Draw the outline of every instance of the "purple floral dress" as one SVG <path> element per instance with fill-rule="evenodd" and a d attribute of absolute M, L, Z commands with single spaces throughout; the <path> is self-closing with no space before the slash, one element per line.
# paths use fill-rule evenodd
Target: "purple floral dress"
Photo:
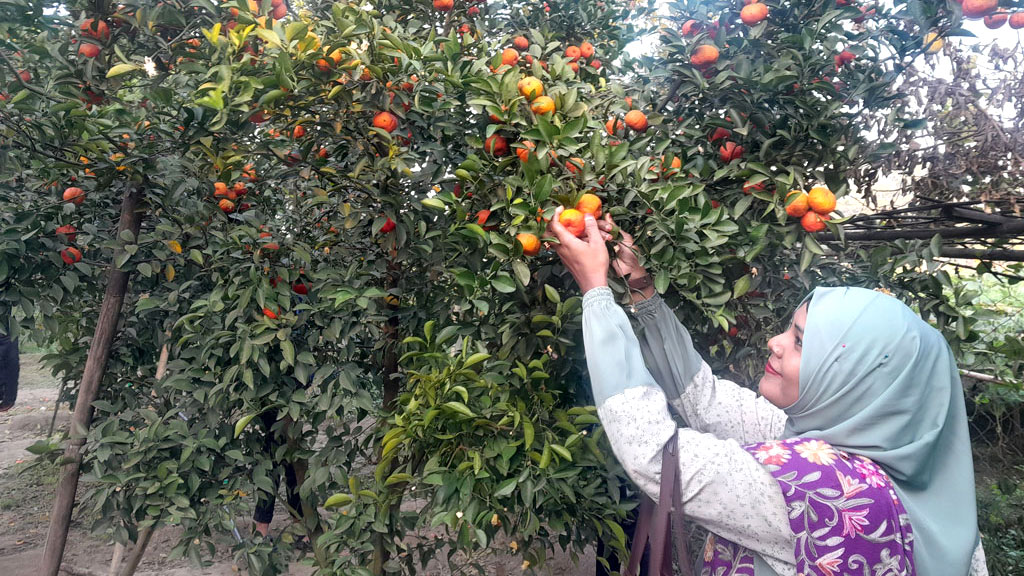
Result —
<path fill-rule="evenodd" d="M 841 451 L 820 440 L 794 438 L 748 445 L 744 448 L 771 473 L 780 486 L 787 505 L 792 531 L 796 536 L 794 552 L 797 576 L 916 576 L 913 561 L 913 538 L 908 516 L 899 500 L 888 476 L 869 459 Z M 706 542 L 701 576 L 755 576 L 753 552 L 712 534 Z"/>

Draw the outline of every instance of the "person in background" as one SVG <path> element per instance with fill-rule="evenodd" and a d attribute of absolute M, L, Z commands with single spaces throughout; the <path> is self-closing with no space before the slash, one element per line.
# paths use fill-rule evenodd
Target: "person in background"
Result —
<path fill-rule="evenodd" d="M 0 319 L 0 413 L 10 410 L 15 404 L 17 396 L 20 371 L 19 353 L 17 340 L 10 337 L 10 331 L 9 324 Z"/>

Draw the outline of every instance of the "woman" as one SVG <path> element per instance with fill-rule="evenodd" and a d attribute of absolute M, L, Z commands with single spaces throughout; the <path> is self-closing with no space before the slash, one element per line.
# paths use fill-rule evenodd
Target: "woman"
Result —
<path fill-rule="evenodd" d="M 634 482 L 651 497 L 658 498 L 662 449 L 677 430 L 668 410 L 669 403 L 691 427 L 678 430 L 683 513 L 712 532 L 704 549 L 702 574 L 773 575 L 856 575 L 987 576 L 977 525 L 972 462 L 962 388 L 951 351 L 941 335 L 895 299 L 873 291 L 854 288 L 818 288 L 795 312 L 789 329 L 769 340 L 769 353 L 759 394 L 715 377 L 694 350 L 689 335 L 657 294 L 632 252 L 632 240 L 627 233 L 616 247 L 615 269 L 632 287 L 639 339 L 607 286 L 609 258 L 605 244 L 614 225 L 608 215 L 600 225 L 587 215 L 584 239 L 577 239 L 558 223 L 559 209 L 548 228 L 559 242 L 555 249 L 584 293 L 584 339 L 595 403 L 614 452 Z"/>

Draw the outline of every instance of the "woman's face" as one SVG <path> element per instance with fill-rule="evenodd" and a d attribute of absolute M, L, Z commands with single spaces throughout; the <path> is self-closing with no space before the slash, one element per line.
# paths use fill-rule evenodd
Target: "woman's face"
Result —
<path fill-rule="evenodd" d="M 785 408 L 795 403 L 799 396 L 799 377 L 804 331 L 807 315 L 807 304 L 799 307 L 794 314 L 792 321 L 788 329 L 770 339 L 768 344 L 770 354 L 765 367 L 765 373 L 760 382 L 759 393 L 778 408 Z"/>

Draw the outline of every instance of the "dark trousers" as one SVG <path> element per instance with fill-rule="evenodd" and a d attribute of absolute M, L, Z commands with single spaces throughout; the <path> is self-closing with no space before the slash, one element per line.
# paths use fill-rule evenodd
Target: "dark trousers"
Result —
<path fill-rule="evenodd" d="M 298 492 L 296 472 L 292 464 L 273 461 L 273 467 L 270 474 L 274 489 L 273 494 L 262 490 L 257 490 L 257 503 L 253 515 L 253 521 L 259 523 L 270 523 L 273 517 L 274 509 L 279 486 L 281 469 L 283 468 L 286 483 L 287 503 L 294 514 L 301 518 L 301 503 Z M 265 432 L 263 452 L 266 457 L 273 460 L 273 456 L 281 441 L 272 431 L 272 427 L 277 419 L 277 414 L 265 412 L 260 416 Z"/>
<path fill-rule="evenodd" d="M 19 353 L 17 341 L 11 339 L 5 335 L 0 335 L 0 411 L 4 411 L 12 407 L 15 403 L 17 396 L 20 369 L 19 360 Z"/>

